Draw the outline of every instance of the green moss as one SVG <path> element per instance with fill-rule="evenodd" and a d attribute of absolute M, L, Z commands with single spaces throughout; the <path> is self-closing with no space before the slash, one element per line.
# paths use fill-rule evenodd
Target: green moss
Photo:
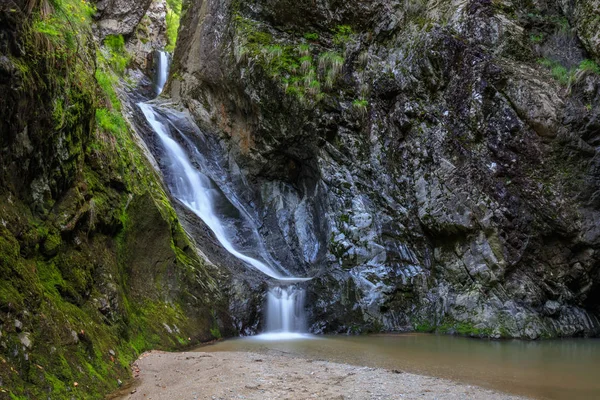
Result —
<path fill-rule="evenodd" d="M 319 34 L 317 33 L 306 33 L 302 36 L 307 40 L 311 41 L 315 41 L 319 40 Z"/>
<path fill-rule="evenodd" d="M 127 125 L 124 119 L 120 113 L 103 108 L 96 109 L 96 119 L 98 126 L 106 131 L 114 134 L 115 135 L 119 135 L 127 131 Z"/>
<path fill-rule="evenodd" d="M 120 111 L 121 107 L 121 104 L 114 87 L 118 82 L 118 78 L 113 74 L 100 68 L 95 71 L 96 81 L 108 100 L 108 104 L 115 110 Z"/>
<path fill-rule="evenodd" d="M 62 240 L 59 233 L 53 233 L 45 238 L 44 243 L 44 251 L 48 254 L 55 254 L 62 242 Z"/>
<path fill-rule="evenodd" d="M 415 327 L 415 331 L 420 332 L 427 333 L 431 333 L 435 331 L 435 326 L 430 324 L 426 322 L 418 324 Z"/>
<path fill-rule="evenodd" d="M 170 270 L 151 269 L 148 275 L 161 275 L 163 286 L 192 287 L 196 279 L 208 287 L 211 277 L 199 276 L 203 264 L 191 253 L 190 246 L 155 173 L 140 150 L 120 112 L 122 108 L 116 89 L 128 58 L 122 36 L 107 37 L 103 48 L 96 52 L 91 37 L 91 14 L 85 1 L 51 0 L 55 12 L 43 16 L 36 1 L 30 19 L 22 27 L 24 56 L 11 57 L 25 83 L 22 90 L 33 98 L 50 99 L 35 114 L 46 112 L 44 140 L 62 137 L 71 158 L 60 165 L 61 169 L 71 169 L 70 178 L 53 198 L 53 208 L 33 214 L 26 203 L 14 196 L 11 201 L 1 198 L 3 218 L 9 227 L 0 226 L 0 320 L 14 319 L 19 314 L 34 343 L 26 358 L 16 332 L 4 329 L 2 333 L 5 350 L 1 349 L 0 376 L 3 388 L 10 388 L 12 398 L 102 398 L 104 394 L 117 388 L 117 379 L 125 380 L 130 373 L 129 365 L 141 352 L 152 348 L 175 349 L 189 342 L 183 339 L 189 334 L 205 340 L 211 337 L 211 323 L 193 325 L 183 307 L 188 306 L 191 297 L 185 293 L 172 297 L 164 287 L 149 287 L 141 294 L 130 293 L 126 280 L 122 279 L 128 266 L 124 261 L 131 246 L 122 246 L 125 229 L 129 228 L 137 215 L 128 208 L 132 200 L 147 193 L 161 209 L 156 219 L 166 223 L 164 245 L 169 252 L 160 266 Z M 162 324 L 179 327 L 180 333 L 168 333 Z M 108 311 L 101 307 L 101 301 L 110 301 Z M 194 295 L 203 292 L 196 288 Z"/>
<path fill-rule="evenodd" d="M 101 61 L 107 63 L 111 66 L 113 71 L 119 75 L 123 74 L 128 63 L 130 58 L 125 49 L 125 41 L 122 35 L 108 35 L 104 41 L 105 48 L 109 51 L 106 57 Z"/>

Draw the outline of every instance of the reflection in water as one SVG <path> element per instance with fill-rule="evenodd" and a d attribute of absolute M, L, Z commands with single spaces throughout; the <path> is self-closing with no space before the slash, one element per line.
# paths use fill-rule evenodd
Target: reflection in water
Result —
<path fill-rule="evenodd" d="M 278 342 L 266 342 L 249 338 L 229 340 L 197 349 L 204 352 L 227 351 L 249 351 L 325 360 L 366 366 L 400 370 L 451 379 L 511 393 L 529 396 L 540 399 L 600 399 L 600 339 L 577 339 L 530 342 L 520 341 L 488 341 L 457 337 L 420 334 L 400 335 L 380 335 L 353 337 L 331 336 L 319 339 Z"/>

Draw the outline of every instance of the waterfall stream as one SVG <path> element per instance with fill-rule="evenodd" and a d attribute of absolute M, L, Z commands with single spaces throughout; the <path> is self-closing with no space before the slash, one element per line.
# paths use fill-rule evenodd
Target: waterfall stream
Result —
<path fill-rule="evenodd" d="M 170 57 L 168 53 L 164 51 L 158 51 L 155 53 L 155 57 L 158 56 L 156 65 L 155 70 L 155 93 L 158 97 L 162 92 L 167 80 L 170 66 Z"/>
<path fill-rule="evenodd" d="M 162 168 L 169 179 L 167 184 L 172 195 L 201 219 L 211 230 L 223 248 L 246 265 L 277 281 L 269 290 L 267 296 L 266 334 L 258 336 L 265 339 L 286 339 L 304 336 L 299 333 L 306 331 L 304 307 L 305 290 L 299 283 L 311 279 L 294 277 L 273 262 L 260 241 L 260 236 L 254 224 L 249 221 L 243 221 L 257 239 L 256 248 L 262 260 L 245 254 L 236 247 L 233 238 L 236 232 L 230 232 L 228 225 L 219 211 L 219 206 L 227 202 L 236 208 L 240 217 L 248 220 L 247 213 L 233 202 L 229 202 L 215 182 L 194 165 L 203 165 L 203 160 L 198 160 L 202 155 L 200 151 L 188 152 L 171 134 L 171 126 L 160 115 L 150 103 L 137 103 L 150 126 L 160 140 L 164 153 L 162 157 L 167 161 Z M 168 54 L 160 52 L 155 83 L 158 97 L 166 82 L 169 65 Z M 174 130 L 189 147 L 194 145 L 180 130 Z"/>

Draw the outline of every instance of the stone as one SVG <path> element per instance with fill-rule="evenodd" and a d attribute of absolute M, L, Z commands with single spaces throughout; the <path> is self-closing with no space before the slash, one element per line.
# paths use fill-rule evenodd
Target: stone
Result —
<path fill-rule="evenodd" d="M 71 330 L 71 343 L 74 344 L 78 344 L 80 340 L 79 337 L 79 336 L 75 330 Z"/>
<path fill-rule="evenodd" d="M 561 305 L 560 303 L 556 301 L 548 300 L 544 305 L 544 310 L 545 314 L 549 316 L 553 316 L 557 314 L 560 310 L 561 309 Z"/>
<path fill-rule="evenodd" d="M 19 334 L 19 339 L 21 343 L 25 348 L 30 349 L 32 348 L 32 342 L 30 338 L 31 334 L 27 332 L 23 332 Z"/>
<path fill-rule="evenodd" d="M 152 0 L 135 1 L 133 0 L 99 0 L 96 5 L 97 11 L 98 25 L 102 37 L 109 35 L 130 35 L 137 26 L 151 4 Z"/>

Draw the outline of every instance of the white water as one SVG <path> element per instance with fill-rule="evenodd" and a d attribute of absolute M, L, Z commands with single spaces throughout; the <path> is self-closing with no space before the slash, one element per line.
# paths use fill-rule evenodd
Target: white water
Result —
<path fill-rule="evenodd" d="M 291 277 L 285 277 L 266 264 L 256 259 L 240 253 L 231 242 L 220 219 L 216 213 L 214 200 L 218 192 L 210 180 L 193 166 L 184 150 L 175 140 L 171 138 L 165 125 L 158 120 L 154 111 L 150 105 L 143 103 L 138 104 L 148 122 L 159 137 L 166 151 L 166 157 L 170 163 L 168 167 L 174 178 L 170 188 L 173 195 L 204 221 L 213 232 L 218 240 L 225 249 L 237 258 L 268 276 L 281 281 L 299 281 L 304 279 Z"/>
<path fill-rule="evenodd" d="M 164 147 L 170 175 L 174 178 L 170 184 L 170 189 L 173 195 L 198 216 L 212 231 L 217 239 L 226 250 L 241 261 L 270 277 L 288 285 L 271 287 L 267 295 L 267 315 L 266 319 L 267 333 L 256 336 L 261 340 L 285 340 L 306 338 L 311 336 L 300 333 L 306 331 L 304 306 L 305 298 L 305 290 L 294 283 L 310 280 L 310 278 L 302 278 L 285 276 L 266 263 L 244 254 L 237 250 L 229 238 L 224 225 L 216 211 L 216 202 L 222 199 L 217 189 L 209 178 L 192 165 L 190 158 L 181 145 L 170 136 L 169 130 L 158 118 L 152 106 L 145 103 L 139 103 L 138 105 L 152 128 L 158 135 Z M 167 80 L 169 65 L 168 55 L 164 52 L 159 52 L 160 56 L 157 67 L 156 88 L 156 96 L 160 95 Z M 267 261 L 271 259 L 268 254 L 264 254 Z M 255 236 L 259 236 L 255 230 Z M 244 214 L 243 210 L 239 211 Z"/>
<path fill-rule="evenodd" d="M 168 73 L 170 65 L 168 53 L 163 51 L 158 51 L 159 58 L 156 67 L 156 86 L 155 88 L 157 96 L 161 94 L 166 83 L 168 77 Z"/>

